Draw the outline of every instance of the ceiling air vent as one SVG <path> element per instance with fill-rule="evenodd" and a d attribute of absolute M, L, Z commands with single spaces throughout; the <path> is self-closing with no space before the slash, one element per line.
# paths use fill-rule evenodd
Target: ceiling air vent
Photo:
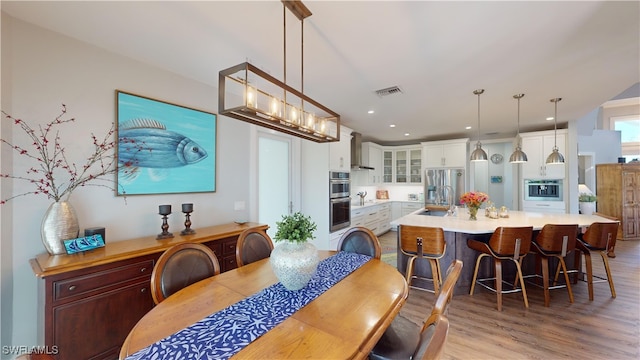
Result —
<path fill-rule="evenodd" d="M 397 86 L 387 88 L 374 91 L 380 97 L 382 97 L 397 94 L 401 94 L 404 92 Z"/>

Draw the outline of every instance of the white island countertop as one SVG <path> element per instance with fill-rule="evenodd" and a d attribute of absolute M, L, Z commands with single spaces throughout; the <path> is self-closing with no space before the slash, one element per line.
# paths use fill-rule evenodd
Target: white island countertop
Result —
<path fill-rule="evenodd" d="M 484 209 L 480 209 L 478 213 L 477 220 L 469 220 L 469 216 L 466 209 L 460 208 L 457 216 L 436 216 L 420 215 L 424 210 L 422 209 L 400 218 L 391 222 L 391 226 L 402 225 L 408 225 L 430 227 L 441 227 L 444 231 L 473 234 L 484 234 L 494 232 L 497 227 L 509 227 L 532 226 L 534 230 L 540 230 L 546 224 L 576 224 L 581 227 L 588 226 L 595 222 L 614 222 L 611 220 L 595 215 L 569 214 L 548 214 L 532 212 L 514 211 L 509 211 L 509 217 L 494 219 L 484 216 Z"/>

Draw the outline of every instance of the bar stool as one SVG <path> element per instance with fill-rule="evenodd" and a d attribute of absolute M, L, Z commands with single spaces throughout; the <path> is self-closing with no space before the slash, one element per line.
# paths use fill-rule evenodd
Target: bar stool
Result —
<path fill-rule="evenodd" d="M 619 223 L 615 222 L 606 223 L 602 222 L 595 222 L 590 225 L 582 237 L 577 239 L 576 245 L 576 249 L 584 254 L 587 277 L 589 300 L 593 301 L 594 297 L 593 292 L 593 283 L 608 281 L 612 297 L 615 298 L 616 296 L 614 285 L 609 266 L 607 254 L 611 244 L 617 235 Z M 602 257 L 606 274 L 606 278 L 599 276 L 593 275 L 591 255 L 591 252 L 597 252 Z M 598 279 L 594 281 L 594 277 Z"/>
<path fill-rule="evenodd" d="M 398 231 L 400 239 L 400 249 L 403 254 L 409 257 L 405 275 L 408 286 L 411 286 L 412 279 L 416 278 L 433 282 L 433 292 L 437 295 L 442 281 L 441 267 L 439 261 L 444 256 L 446 249 L 446 243 L 444 237 L 444 232 L 442 228 L 416 226 L 404 225 L 400 225 Z M 414 269 L 415 259 L 422 258 L 428 259 L 430 263 L 432 278 L 419 277 L 414 275 Z M 431 292 L 430 289 L 419 288 Z"/>
<path fill-rule="evenodd" d="M 473 295 L 476 283 L 497 294 L 497 307 L 498 311 L 502 311 L 502 294 L 507 293 L 522 292 L 525 306 L 527 309 L 529 306 L 525 286 L 521 269 L 521 262 L 523 257 L 529 252 L 531 244 L 532 232 L 533 228 L 531 227 L 497 227 L 488 242 L 471 239 L 466 240 L 468 247 L 479 252 L 474 272 L 470 293 L 470 295 Z M 477 279 L 480 262 L 484 257 L 489 257 L 493 258 L 495 267 L 495 277 Z M 514 261 L 517 271 L 517 278 L 513 285 L 507 282 L 502 280 L 502 260 Z M 503 283 L 513 287 L 509 290 L 503 290 Z M 494 288 L 484 283 L 494 280 Z M 519 281 L 521 288 L 516 288 Z"/>
<path fill-rule="evenodd" d="M 566 254 L 574 250 L 576 245 L 576 239 L 578 231 L 578 225 L 552 224 L 546 224 L 532 242 L 530 252 L 536 254 L 536 259 L 540 259 L 542 275 L 542 285 L 544 292 L 544 305 L 549 308 L 550 300 L 550 289 L 558 289 L 566 286 L 568 292 L 570 304 L 574 302 L 574 298 L 569 278 L 565 261 Z M 549 274 L 549 258 L 557 258 L 559 263 L 558 267 L 564 274 L 566 285 L 556 285 L 557 281 L 557 276 L 555 277 L 553 286 L 549 286 L 550 281 Z M 540 275 L 530 275 L 524 277 L 540 277 Z"/>

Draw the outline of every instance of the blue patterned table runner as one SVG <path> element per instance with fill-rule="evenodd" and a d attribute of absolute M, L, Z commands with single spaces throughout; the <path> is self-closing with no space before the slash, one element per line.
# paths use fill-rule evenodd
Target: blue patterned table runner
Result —
<path fill-rule="evenodd" d="M 211 315 L 129 356 L 125 360 L 150 359 L 227 359 L 256 339 L 276 326 L 371 259 L 369 256 L 346 252 L 340 252 L 321 261 L 318 266 L 317 271 L 307 286 L 297 291 L 289 291 L 279 282 L 253 295 Z"/>

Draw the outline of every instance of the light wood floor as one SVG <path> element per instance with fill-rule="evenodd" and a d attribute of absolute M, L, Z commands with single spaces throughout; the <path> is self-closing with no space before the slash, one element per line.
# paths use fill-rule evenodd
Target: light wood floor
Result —
<path fill-rule="evenodd" d="M 525 310 L 521 293 L 504 295 L 503 312 L 496 311 L 496 295 L 478 286 L 474 295 L 455 295 L 449 308 L 450 329 L 443 359 L 640 359 L 640 241 L 618 241 L 616 247 L 616 258 L 609 259 L 615 285 L 617 297 L 612 299 L 607 282 L 594 284 L 594 301 L 588 301 L 587 283 L 579 282 L 573 286 L 575 302 L 570 304 L 566 289 L 551 290 L 551 307 L 544 307 L 542 290 L 533 286 L 527 287 L 530 308 Z M 431 309 L 434 298 L 433 294 L 411 288 L 407 302 L 400 314 L 418 323 L 422 322 Z M 396 232 L 389 232 L 379 238 L 383 244 L 395 244 Z M 604 273 L 601 259 L 597 254 L 593 261 L 595 274 Z M 475 264 L 464 264 L 465 268 Z"/>

